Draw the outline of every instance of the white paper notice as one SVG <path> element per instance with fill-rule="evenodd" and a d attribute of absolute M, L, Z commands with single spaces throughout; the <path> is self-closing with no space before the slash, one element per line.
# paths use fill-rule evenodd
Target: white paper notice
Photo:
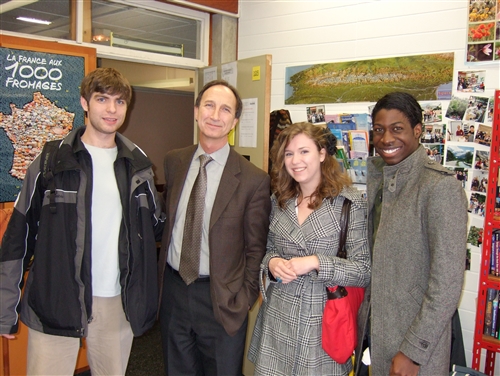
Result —
<path fill-rule="evenodd" d="M 248 147 L 257 148 L 257 120 L 258 102 L 258 98 L 251 98 L 249 99 L 243 99 L 243 110 L 240 118 L 239 125 L 239 147 Z"/>
<path fill-rule="evenodd" d="M 203 73 L 204 77 L 204 85 L 207 84 L 207 83 L 217 79 L 217 67 L 210 67 L 205 69 L 204 69 Z"/>
<path fill-rule="evenodd" d="M 233 63 L 222 64 L 221 69 L 221 78 L 226 81 L 231 85 L 235 87 L 237 86 L 237 62 L 231 62 Z"/>

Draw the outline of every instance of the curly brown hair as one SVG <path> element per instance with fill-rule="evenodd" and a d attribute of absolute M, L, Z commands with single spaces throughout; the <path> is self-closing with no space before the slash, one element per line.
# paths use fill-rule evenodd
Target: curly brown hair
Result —
<path fill-rule="evenodd" d="M 317 146 L 319 152 L 322 149 L 328 150 L 329 144 L 329 139 L 328 134 L 323 128 L 314 125 L 308 122 L 295 123 L 281 131 L 271 148 L 270 155 L 272 163 L 271 178 L 271 182 L 272 190 L 278 201 L 279 207 L 284 208 L 287 201 L 299 196 L 301 192 L 300 185 L 290 176 L 285 167 L 285 149 L 294 137 L 300 134 L 303 134 L 310 138 Z M 319 208 L 324 198 L 328 198 L 332 199 L 341 193 L 343 188 L 351 185 L 352 181 L 346 173 L 342 171 L 341 167 L 336 158 L 336 155 L 331 155 L 327 152 L 324 160 L 321 164 L 321 181 L 312 195 L 309 206 L 313 210 Z"/>

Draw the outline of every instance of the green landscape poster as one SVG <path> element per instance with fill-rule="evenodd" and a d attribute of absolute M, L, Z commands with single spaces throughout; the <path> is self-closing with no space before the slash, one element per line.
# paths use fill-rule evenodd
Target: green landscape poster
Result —
<path fill-rule="evenodd" d="M 385 94 L 396 91 L 403 91 L 411 94 L 420 101 L 431 100 L 451 100 L 454 58 L 454 53 L 434 54 L 409 56 L 367 60 L 286 67 L 285 104 L 339 103 L 354 102 L 375 102 Z"/>

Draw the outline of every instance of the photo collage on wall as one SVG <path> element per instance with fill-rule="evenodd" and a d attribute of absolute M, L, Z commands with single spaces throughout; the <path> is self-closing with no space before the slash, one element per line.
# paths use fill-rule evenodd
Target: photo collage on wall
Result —
<path fill-rule="evenodd" d="M 488 62 L 500 60 L 500 0 L 469 0 L 468 18 L 467 53 L 467 61 L 475 63 L 484 62 Z"/>
<path fill-rule="evenodd" d="M 441 106 L 437 103 L 420 103 L 424 113 L 424 128 L 421 143 L 425 148 L 430 159 L 442 164 L 454 173 L 456 178 L 461 184 L 465 191 L 468 199 L 469 227 L 466 270 L 470 269 L 471 246 L 477 247 L 481 246 L 481 241 L 486 210 L 486 196 L 487 192 L 493 115 L 493 97 L 484 96 L 484 88 L 485 72 L 474 72 L 458 72 L 457 86 L 445 114 L 441 117 Z M 433 111 L 439 115 L 433 116 Z"/>
<path fill-rule="evenodd" d="M 494 107 L 494 98 L 485 95 L 485 71 L 458 71 L 456 91 L 451 100 L 445 115 L 448 120 L 448 129 L 446 134 L 444 166 L 455 172 L 455 176 L 461 183 L 468 197 L 469 224 L 468 247 L 479 247 L 481 243 L 486 207 L 489 173 L 490 150 L 492 135 L 492 127 Z M 468 250 L 468 268 L 470 268 L 470 248 Z"/>
<path fill-rule="evenodd" d="M 492 117 L 487 114 L 493 111 L 493 98 L 477 95 L 469 95 L 467 91 L 460 91 L 457 86 L 457 93 L 462 93 L 463 97 L 453 96 L 445 116 L 450 119 L 448 123 L 448 129 L 446 133 L 446 154 L 444 162 L 444 166 L 455 171 L 457 179 L 461 182 L 469 197 L 469 213 L 476 217 L 485 217 L 485 211 L 488 176 L 492 127 Z M 459 72 L 458 85 L 461 86 L 460 77 L 465 77 L 465 72 Z M 482 75 L 482 82 L 484 82 L 484 75 Z"/>

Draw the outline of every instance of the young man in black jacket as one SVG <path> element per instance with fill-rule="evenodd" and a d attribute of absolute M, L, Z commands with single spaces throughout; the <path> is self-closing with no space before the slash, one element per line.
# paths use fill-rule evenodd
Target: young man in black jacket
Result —
<path fill-rule="evenodd" d="M 129 140 L 117 133 L 124 121 L 132 93 L 129 83 L 119 72 L 111 68 L 99 68 L 86 76 L 81 83 L 81 104 L 88 117 L 87 126 L 77 128 L 62 140 L 53 141 L 50 153 L 41 153 L 29 167 L 0 248 L 0 334 L 11 340 L 18 329 L 18 312 L 28 328 L 28 375 L 73 374 L 82 336 L 86 337 L 88 361 L 93 375 L 124 375 L 134 335 L 141 335 L 154 324 L 157 307 L 156 240 L 160 239 L 164 218 L 153 180 L 152 164 L 143 152 Z M 23 275 L 32 259 L 22 301 L 21 294 Z"/>

